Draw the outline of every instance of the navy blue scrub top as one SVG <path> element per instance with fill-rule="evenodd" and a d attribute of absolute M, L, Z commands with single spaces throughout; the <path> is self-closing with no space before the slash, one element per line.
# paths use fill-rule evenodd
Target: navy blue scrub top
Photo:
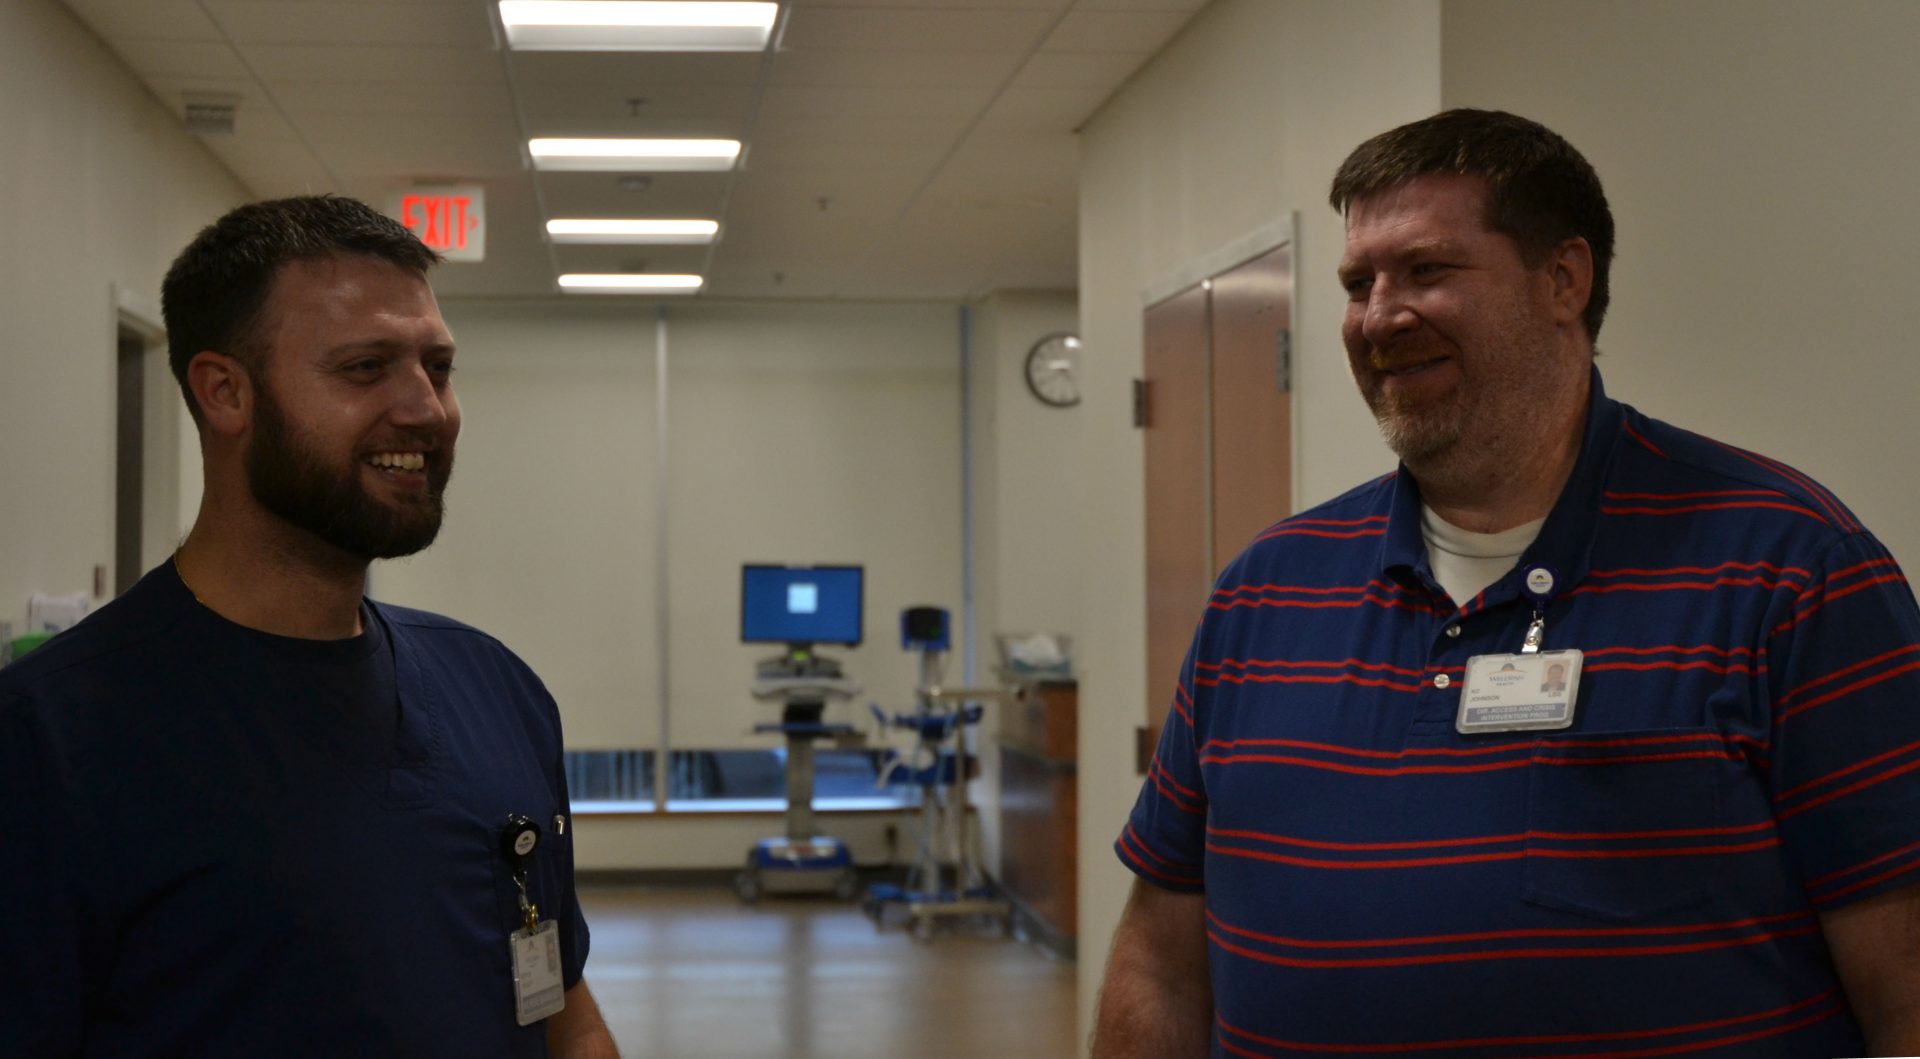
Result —
<path fill-rule="evenodd" d="M 509 813 L 524 813 L 542 826 L 528 885 L 542 917 L 558 919 L 568 987 L 579 981 L 589 942 L 574 896 L 570 839 L 554 822 L 568 811 L 557 708 L 535 674 L 489 635 L 432 614 L 368 603 L 361 637 L 321 643 L 274 636 L 229 623 L 195 601 L 169 561 L 112 604 L 0 674 L 0 802 L 13 822 L 0 871 L 0 1048 L 32 1056 L 544 1056 L 544 1027 L 515 1025 L 508 935 L 521 924 L 516 889 L 498 841 Z"/>

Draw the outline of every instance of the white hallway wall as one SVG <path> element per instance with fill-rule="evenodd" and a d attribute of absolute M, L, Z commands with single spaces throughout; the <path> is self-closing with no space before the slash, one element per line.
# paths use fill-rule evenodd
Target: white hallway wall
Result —
<path fill-rule="evenodd" d="M 29 593 L 89 590 L 95 565 L 114 567 L 115 291 L 147 313 L 157 314 L 160 282 L 171 259 L 201 226 L 245 199 L 245 191 L 66 9 L 51 0 L 7 0 L 0 10 L 0 184 L 0 317 L 0 450 L 9 454 L 0 464 L 0 619 L 23 623 Z M 191 519 L 199 494 L 198 449 L 182 413 L 155 425 L 148 442 L 173 472 L 177 509 L 154 512 L 148 523 L 147 560 L 164 556 Z M 149 376 L 149 393 L 170 415 L 178 406 L 177 390 L 157 372 Z"/>
<path fill-rule="evenodd" d="M 1795 465 L 1836 492 L 1911 571 L 1920 563 L 1920 491 L 1905 485 L 1919 446 L 1920 372 L 1911 325 L 1920 230 L 1911 177 L 1920 167 L 1920 70 L 1911 48 L 1920 38 L 1920 5 L 1900 0 L 1811 5 L 1788 0 L 1626 0 L 1601 7 L 1567 0 L 1446 0 L 1442 21 L 1444 105 L 1504 108 L 1534 117 L 1566 135 L 1595 164 L 1619 225 L 1613 304 L 1600 338 L 1600 366 L 1611 393 L 1654 416 Z"/>
<path fill-rule="evenodd" d="M 1331 277 L 1341 249 L 1341 223 L 1324 204 L 1326 184 L 1343 156 L 1364 137 L 1447 106 L 1499 107 L 1530 115 L 1565 133 L 1597 166 L 1621 226 L 1612 310 L 1600 345 L 1609 390 L 1651 413 L 1796 464 L 1835 488 L 1907 564 L 1920 557 L 1920 497 L 1902 484 L 1919 447 L 1911 433 L 1920 368 L 1903 341 L 1920 217 L 1906 201 L 1920 146 L 1911 135 L 1920 82 L 1906 45 L 1920 35 L 1920 7 L 1892 0 L 1817 8 L 1786 0 L 1590 3 L 1561 0 L 1421 0 L 1369 3 L 1218 0 L 1089 124 L 1083 135 L 1080 298 L 1093 360 L 1082 460 L 1090 525 L 1083 616 L 1090 678 L 1082 696 L 1082 1022 L 1089 1016 L 1109 937 L 1131 880 L 1107 849 L 1138 788 L 1126 739 L 1146 701 L 1163 702 L 1170 689 L 1146 688 L 1137 657 L 1142 621 L 1139 440 L 1122 427 L 1129 379 L 1140 373 L 1140 288 L 1289 208 L 1301 215 L 1296 336 L 1297 508 L 1323 500 L 1393 464 L 1350 386 L 1337 333 L 1343 298 Z"/>
<path fill-rule="evenodd" d="M 973 683 L 991 685 L 997 682 L 998 653 L 994 636 L 1000 633 L 1070 632 L 1077 624 L 1081 542 L 1071 533 L 1080 409 L 1043 407 L 1028 391 L 1024 375 L 1026 355 L 1035 341 L 1053 332 L 1078 332 L 1077 300 L 1070 291 L 1004 291 L 985 299 L 973 315 L 969 386 L 971 500 L 973 515 L 974 634 L 978 648 Z M 981 812 L 983 861 L 998 878 L 1001 870 L 999 752 L 992 736 L 1000 731 L 1005 707 L 991 707 L 979 733 L 982 772 L 971 796 Z M 956 661 L 947 670 L 955 683 L 964 675 Z"/>

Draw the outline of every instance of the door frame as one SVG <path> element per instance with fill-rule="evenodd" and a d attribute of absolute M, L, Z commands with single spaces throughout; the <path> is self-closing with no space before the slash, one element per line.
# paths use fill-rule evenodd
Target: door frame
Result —
<path fill-rule="evenodd" d="M 141 538 L 141 556 L 135 578 L 175 546 L 181 531 L 181 518 L 183 421 L 190 421 L 169 370 L 166 334 L 159 303 L 119 281 L 109 282 L 107 333 L 112 337 L 117 361 L 119 335 L 123 328 L 136 334 L 144 344 L 143 435 Z M 111 594 L 126 572 L 119 570 L 117 527 L 120 516 L 116 489 L 113 561 L 107 565 L 106 594 Z M 116 361 L 109 406 L 119 410 L 118 366 Z M 110 447 L 117 473 L 118 443 Z"/>
<path fill-rule="evenodd" d="M 1298 241 L 1298 212 L 1288 211 L 1207 253 L 1188 260 L 1141 288 L 1140 307 L 1144 341 L 1144 321 L 1148 309 L 1284 246 L 1291 250 L 1292 272 L 1295 283 L 1289 307 L 1289 331 L 1296 336 L 1301 332 L 1298 269 L 1303 258 Z M 1136 771 L 1143 773 L 1157 743 L 1166 710 L 1164 698 L 1170 689 L 1149 687 L 1145 703 L 1145 724 L 1136 731 Z M 1288 512 L 1299 510 L 1301 406 L 1298 383 L 1300 376 L 1297 368 L 1290 372 L 1291 405 L 1289 440 Z M 1206 550 L 1212 553 L 1212 531 L 1209 527 Z"/>

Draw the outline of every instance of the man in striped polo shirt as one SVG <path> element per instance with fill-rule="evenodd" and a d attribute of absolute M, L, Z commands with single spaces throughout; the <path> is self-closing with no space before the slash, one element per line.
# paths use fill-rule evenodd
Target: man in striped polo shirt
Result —
<path fill-rule="evenodd" d="M 1561 136 L 1508 113 L 1452 110 L 1361 144 L 1338 171 L 1330 198 L 1346 219 L 1344 340 L 1358 386 L 1400 460 L 1398 471 L 1267 529 L 1220 577 L 1186 661 L 1148 778 L 1116 850 L 1138 877 L 1112 947 L 1093 1042 L 1095 1056 L 1826 1056 L 1920 1053 L 1920 610 L 1894 559 L 1832 494 L 1789 466 L 1657 422 L 1606 396 L 1591 360 L 1606 301 L 1614 227 L 1597 175 Z"/>

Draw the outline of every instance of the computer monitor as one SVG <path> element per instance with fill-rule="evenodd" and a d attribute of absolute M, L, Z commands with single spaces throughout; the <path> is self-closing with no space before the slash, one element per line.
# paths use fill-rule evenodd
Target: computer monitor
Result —
<path fill-rule="evenodd" d="M 742 577 L 741 640 L 746 643 L 778 643 L 858 645 L 862 642 L 863 598 L 863 566 L 821 566 L 801 567 L 764 564 L 745 564 Z"/>

